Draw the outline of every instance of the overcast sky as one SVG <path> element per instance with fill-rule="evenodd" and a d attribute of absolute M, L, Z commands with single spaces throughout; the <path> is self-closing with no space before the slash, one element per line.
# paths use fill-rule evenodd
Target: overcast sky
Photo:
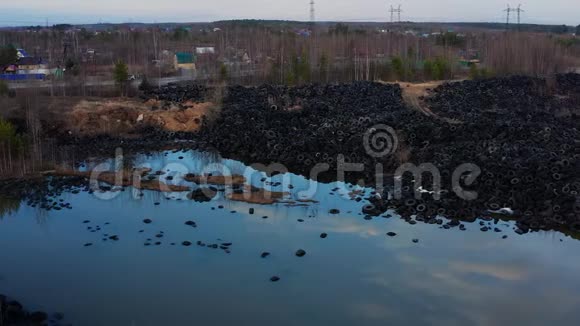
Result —
<path fill-rule="evenodd" d="M 128 0 L 24 0 L 12 1 L 2 0 L 3 4 L 0 14 L 0 26 L 43 24 L 48 20 L 50 24 L 60 23 L 135 22 L 205 22 L 226 19 L 252 18 L 265 19 L 309 20 L 309 0 Z M 348 21 L 385 21 L 389 19 L 388 6 L 401 4 L 403 9 L 402 20 L 417 21 L 463 21 L 492 22 L 505 21 L 505 15 L 502 11 L 509 2 L 505 0 L 400 0 L 391 2 L 382 0 L 316 0 L 316 12 L 317 20 Z M 520 0 L 525 11 L 522 16 L 522 22 L 580 25 L 580 0 Z M 514 0 L 510 5 L 517 6 L 519 0 Z"/>

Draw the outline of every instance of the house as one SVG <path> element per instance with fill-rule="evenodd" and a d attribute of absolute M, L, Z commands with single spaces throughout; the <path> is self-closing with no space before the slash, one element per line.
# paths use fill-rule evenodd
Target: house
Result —
<path fill-rule="evenodd" d="M 12 64 L 12 65 L 1 66 L 0 69 L 0 73 L 13 74 L 15 74 L 18 70 L 18 66 Z"/>
<path fill-rule="evenodd" d="M 44 80 L 46 76 L 50 74 L 50 70 L 48 69 L 48 65 L 41 59 L 29 57 L 24 57 L 19 60 L 17 64 L 0 67 L 0 80 L 14 81 L 39 80 Z"/>
<path fill-rule="evenodd" d="M 472 66 L 478 66 L 481 64 L 480 55 L 478 51 L 474 49 L 470 49 L 466 50 L 461 50 L 458 54 L 461 67 L 466 69 L 471 67 Z"/>
<path fill-rule="evenodd" d="M 18 74 L 46 74 L 46 75 L 50 74 L 48 63 L 43 59 L 39 57 L 23 57 L 18 60 L 17 64 L 18 68 Z"/>
<path fill-rule="evenodd" d="M 242 62 L 245 64 L 251 64 L 252 62 L 251 58 L 250 58 L 248 53 L 246 52 L 245 52 L 242 57 Z"/>
<path fill-rule="evenodd" d="M 304 37 L 310 37 L 312 33 L 310 30 L 306 29 L 301 29 L 297 31 L 296 30 L 296 35 Z"/>
<path fill-rule="evenodd" d="M 88 48 L 85 51 L 81 52 L 81 62 L 85 63 L 94 61 L 96 56 L 96 52 L 94 49 Z"/>
<path fill-rule="evenodd" d="M 195 49 L 195 53 L 199 55 L 210 54 L 215 54 L 215 48 L 213 47 L 196 47 Z"/>
<path fill-rule="evenodd" d="M 253 60 L 250 56 L 249 52 L 241 48 L 237 48 L 229 46 L 225 48 L 222 54 L 218 60 L 225 64 L 229 64 L 239 66 L 248 65 L 252 64 Z"/>
<path fill-rule="evenodd" d="M 162 50 L 160 54 L 159 58 L 156 59 L 152 61 L 154 64 L 156 68 L 160 69 L 160 73 L 162 70 L 164 74 L 167 73 L 172 73 L 176 71 L 178 69 L 177 64 L 177 58 L 174 52 L 167 50 Z"/>
<path fill-rule="evenodd" d="M 195 59 L 196 59 L 194 54 L 187 52 L 177 52 L 175 55 L 175 60 L 174 64 L 176 70 L 195 70 L 196 68 L 195 63 Z"/>

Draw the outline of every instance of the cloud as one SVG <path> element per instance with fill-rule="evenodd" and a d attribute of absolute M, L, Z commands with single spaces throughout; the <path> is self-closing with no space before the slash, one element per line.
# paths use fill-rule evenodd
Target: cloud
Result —
<path fill-rule="evenodd" d="M 472 263 L 464 262 L 455 262 L 450 264 L 450 269 L 463 274 L 474 274 L 486 276 L 498 279 L 504 281 L 525 281 L 528 277 L 528 273 L 520 266 L 512 266 L 505 264 L 499 264 L 495 265 L 489 264 Z"/>

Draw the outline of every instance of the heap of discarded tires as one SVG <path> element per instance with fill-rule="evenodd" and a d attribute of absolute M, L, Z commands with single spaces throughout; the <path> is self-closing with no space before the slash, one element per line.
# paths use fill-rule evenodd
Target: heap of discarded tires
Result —
<path fill-rule="evenodd" d="M 239 87 L 230 87 L 224 100 L 221 116 L 213 125 L 202 132 L 202 138 L 217 148 L 222 154 L 240 159 L 248 163 L 282 163 L 293 171 L 307 174 L 318 163 L 327 163 L 331 170 L 336 170 L 338 155 L 343 154 L 346 162 L 365 163 L 365 176 L 372 177 L 374 164 L 378 161 L 366 153 L 363 140 L 366 131 L 379 122 L 389 124 L 394 124 L 399 121 L 409 121 L 409 117 L 418 115 L 406 109 L 402 101 L 401 90 L 398 85 L 385 85 L 367 82 L 333 85 L 309 85 L 291 88 L 283 86 L 263 86 L 251 88 Z"/>
<path fill-rule="evenodd" d="M 425 115 L 404 105 L 399 86 L 364 82 L 338 85 L 309 85 L 292 88 L 277 86 L 263 86 L 255 88 L 230 87 L 219 120 L 201 133 L 201 138 L 215 146 L 223 155 L 236 158 L 248 163 L 282 163 L 292 171 L 308 175 L 316 163 L 328 163 L 332 172 L 337 169 L 336 161 L 339 154 L 344 154 L 346 162 L 364 163 L 365 171 L 351 176 L 364 178 L 368 184 L 376 181 L 375 168 L 377 163 L 384 164 L 386 192 L 367 199 L 372 203 L 364 207 L 365 214 L 379 215 L 391 207 L 408 219 L 439 223 L 438 215 L 457 220 L 470 220 L 504 208 L 512 208 L 521 231 L 561 228 L 580 230 L 580 141 L 577 93 L 577 75 L 560 75 L 554 90 L 544 79 L 519 76 L 445 84 L 434 90 L 425 101 L 436 117 Z M 393 199 L 393 173 L 402 161 L 418 165 L 426 163 L 433 164 L 441 174 L 442 190 L 441 200 L 433 200 L 433 195 L 425 192 L 416 200 L 415 189 L 420 186 L 412 183 L 413 174 L 405 173 L 401 199 Z M 393 154 L 377 158 L 366 153 L 364 136 L 368 129 L 381 124 L 387 125 L 396 130 L 400 150 Z M 479 167 L 481 174 L 472 182 L 466 182 L 464 174 L 459 180 L 459 186 L 477 193 L 477 199 L 466 200 L 455 195 L 453 174 L 462 163 Z M 423 187 L 429 191 L 434 177 L 424 174 Z M 406 158 L 400 151 L 407 151 Z"/>
<path fill-rule="evenodd" d="M 183 147 L 191 146 L 212 147 L 226 157 L 238 159 L 246 163 L 282 163 L 292 172 L 309 176 L 316 164 L 327 163 L 330 173 L 317 178 L 323 181 L 335 180 L 339 156 L 347 163 L 363 163 L 364 171 L 346 174 L 347 181 L 365 180 L 367 185 L 375 185 L 377 163 L 383 164 L 385 192 L 372 195 L 363 211 L 370 215 L 379 215 L 390 209 L 395 209 L 408 220 L 441 223 L 441 215 L 453 220 L 447 227 L 460 226 L 460 220 L 473 220 L 504 208 L 510 208 L 521 232 L 543 229 L 568 229 L 580 231 L 580 75 L 567 73 L 548 81 L 544 79 L 518 76 L 443 84 L 432 91 L 424 101 L 434 115 L 427 115 L 404 104 L 400 86 L 366 82 L 331 85 L 308 85 L 293 87 L 267 85 L 256 87 L 231 86 L 226 89 L 220 117 L 211 123 L 205 123 L 199 135 L 168 133 L 157 129 L 145 130 L 136 144 L 119 140 L 125 146 L 148 148 L 167 140 L 195 139 L 197 143 L 182 143 Z M 413 182 L 412 173 L 404 173 L 400 199 L 394 199 L 394 172 L 403 163 L 432 164 L 441 174 L 441 200 L 434 200 L 432 193 L 422 192 L 420 198 L 414 198 L 419 185 L 428 191 L 432 190 L 433 176 L 424 173 L 422 185 Z M 170 101 L 201 100 L 211 91 L 201 86 L 185 85 L 171 85 L 150 92 L 148 96 Z M 370 155 L 366 135 L 380 125 L 393 127 L 388 136 L 397 139 L 379 139 L 378 145 L 393 146 L 393 151 L 381 156 Z M 454 172 L 463 164 L 478 167 L 481 172 L 473 181 L 465 174 L 453 183 Z M 455 194 L 458 186 L 478 196 L 468 201 Z M 79 140 L 89 148 L 101 147 L 102 141 Z"/>
<path fill-rule="evenodd" d="M 144 90 L 144 94 L 145 98 L 153 98 L 162 101 L 180 102 L 179 103 L 188 101 L 201 102 L 205 100 L 208 93 L 208 87 L 192 83 L 184 84 L 171 83 L 160 87 L 151 87 Z"/>
<path fill-rule="evenodd" d="M 60 313 L 56 313 L 52 315 L 48 315 L 47 313 L 40 311 L 30 313 L 24 308 L 20 302 L 9 299 L 5 296 L 0 294 L 0 325 L 11 326 L 21 326 L 28 325 L 32 326 L 41 325 L 63 325 L 63 320 L 64 316 Z"/>
<path fill-rule="evenodd" d="M 445 84 L 435 89 L 427 100 L 429 107 L 439 118 L 432 121 L 429 127 L 418 130 L 414 124 L 405 129 L 416 137 L 409 138 L 413 163 L 432 163 L 441 171 L 443 186 L 449 193 L 444 194 L 441 201 L 433 201 L 428 193 L 420 200 L 412 199 L 413 187 L 404 187 L 403 199 L 387 202 L 376 198 L 372 200 L 378 212 L 389 207 L 398 207 L 406 216 L 417 215 L 420 219 L 433 220 L 437 214 L 460 219 L 469 219 L 507 208 L 512 208 L 520 233 L 532 230 L 563 228 L 580 231 L 580 116 L 580 104 L 576 98 L 580 91 L 577 76 L 559 76 L 557 89 L 551 89 L 543 78 L 513 77 Z M 468 187 L 460 182 L 461 187 L 477 192 L 477 199 L 465 200 L 458 197 L 451 191 L 456 184 L 452 183 L 453 173 L 458 166 L 465 163 L 479 166 L 482 174 Z"/>
<path fill-rule="evenodd" d="M 574 73 L 570 73 L 566 74 L 561 74 L 556 76 L 556 80 L 559 93 L 569 93 L 579 95 L 580 91 L 579 92 L 580 86 L 580 74 Z"/>

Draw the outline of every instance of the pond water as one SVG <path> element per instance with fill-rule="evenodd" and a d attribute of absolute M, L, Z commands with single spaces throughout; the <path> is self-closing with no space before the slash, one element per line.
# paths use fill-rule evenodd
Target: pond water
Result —
<path fill-rule="evenodd" d="M 580 323 L 580 261 L 576 259 L 580 242 L 555 231 L 516 236 L 511 222 L 489 223 L 503 232 L 481 232 L 479 221 L 466 225 L 466 231 L 425 224 L 410 225 L 397 217 L 365 219 L 360 213 L 363 202 L 352 201 L 346 192 L 371 190 L 340 184 L 318 184 L 312 202 L 289 205 L 289 200 L 301 198 L 309 183 L 303 177 L 287 174 L 268 179 L 275 184 L 286 176 L 294 187 L 273 189 L 288 192 L 286 201 L 271 205 L 259 205 L 228 200 L 221 192 L 213 201 L 202 203 L 188 200 L 186 195 L 143 191 L 143 197 L 130 188 L 120 192 L 64 194 L 59 197 L 72 205 L 72 209 L 44 211 L 22 204 L 5 213 L 0 222 L 0 291 L 20 301 L 30 309 L 64 313 L 67 322 L 77 325 L 223 325 L 232 323 L 246 325 L 533 325 Z M 244 163 L 220 159 L 214 155 L 191 151 L 186 153 L 164 152 L 152 156 L 142 155 L 135 158 L 133 164 L 171 172 L 198 172 L 210 163 L 222 163 L 235 174 L 246 170 Z M 197 240 L 207 244 L 226 244 L 223 250 L 197 246 Z M 299 258 L 294 253 L 302 248 L 307 254 Z M 180 174 L 169 173 L 180 183 Z M 330 214 L 331 208 L 340 210 L 340 214 Z M 194 221 L 198 227 L 186 225 L 186 221 Z M 274 276 L 281 278 L 277 283 L 269 280 Z M 250 183 L 259 183 L 261 178 L 253 178 Z M 192 246 L 182 246 L 183 241 L 190 241 Z M 271 253 L 265 258 L 260 257 L 263 252 Z"/>

